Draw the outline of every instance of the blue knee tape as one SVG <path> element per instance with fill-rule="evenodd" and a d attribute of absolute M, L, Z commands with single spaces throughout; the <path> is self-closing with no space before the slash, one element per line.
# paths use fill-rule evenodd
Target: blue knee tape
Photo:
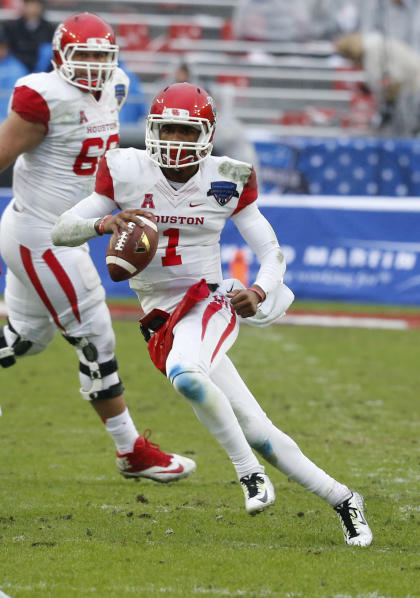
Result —
<path fill-rule="evenodd" d="M 200 380 L 200 376 L 193 372 L 186 371 L 179 366 L 174 366 L 169 373 L 169 378 L 177 391 L 188 399 L 195 402 L 202 402 L 205 397 L 205 391 Z"/>
<path fill-rule="evenodd" d="M 272 454 L 273 453 L 273 449 L 271 444 L 269 440 L 266 440 L 264 443 L 260 444 L 252 444 L 252 447 L 265 458 L 269 458 Z"/>

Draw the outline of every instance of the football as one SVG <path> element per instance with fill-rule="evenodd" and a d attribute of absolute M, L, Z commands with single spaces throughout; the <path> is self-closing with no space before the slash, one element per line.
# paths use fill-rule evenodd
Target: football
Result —
<path fill-rule="evenodd" d="M 145 224 L 143 228 L 133 222 L 128 223 L 130 231 L 121 231 L 116 239 L 112 236 L 107 247 L 106 258 L 106 262 L 109 274 L 112 280 L 117 282 L 126 280 L 137 274 L 146 268 L 153 258 L 156 252 L 158 244 L 158 229 L 153 217 L 147 218 L 140 216 L 136 217 Z"/>

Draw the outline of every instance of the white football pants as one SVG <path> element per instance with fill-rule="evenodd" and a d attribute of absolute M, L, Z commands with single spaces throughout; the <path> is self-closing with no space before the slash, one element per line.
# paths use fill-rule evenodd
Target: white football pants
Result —
<path fill-rule="evenodd" d="M 218 290 L 207 299 L 196 305 L 174 328 L 174 342 L 166 363 L 167 374 L 177 391 L 189 400 L 198 418 L 221 444 L 231 459 L 239 478 L 255 471 L 263 472 L 264 468 L 255 457 L 252 447 L 271 464 L 304 487 L 327 501 L 330 505 L 336 505 L 350 495 L 348 488 L 337 482 L 307 458 L 292 439 L 274 426 L 251 393 L 226 354 L 238 336 L 239 322 L 222 290 Z"/>
<path fill-rule="evenodd" d="M 67 335 L 75 337 L 85 337 L 97 347 L 99 363 L 107 362 L 114 357 L 115 339 L 110 314 L 105 301 L 105 292 L 95 267 L 90 257 L 88 245 L 76 247 L 54 247 L 50 237 L 51 225 L 22 212 L 16 212 L 12 201 L 4 212 L 0 224 L 0 250 L 7 267 L 5 297 L 9 319 L 13 327 L 23 339 L 31 341 L 33 345 L 26 355 L 38 353 L 45 349 L 52 340 L 58 330 Z M 105 389 L 119 381 L 116 371 L 103 379 Z M 4 332 L 8 344 L 12 345 L 16 337 L 6 325 Z M 82 388 L 89 388 L 89 378 L 79 372 Z M 82 352 L 77 349 L 80 362 L 87 364 Z"/>

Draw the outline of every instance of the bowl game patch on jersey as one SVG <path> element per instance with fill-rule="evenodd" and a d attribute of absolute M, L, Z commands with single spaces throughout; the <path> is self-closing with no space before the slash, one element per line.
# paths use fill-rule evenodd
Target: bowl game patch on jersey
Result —
<path fill-rule="evenodd" d="M 117 100 L 118 104 L 121 104 L 125 98 L 127 94 L 126 89 L 126 85 L 122 84 L 117 84 L 114 86 L 115 92 L 115 96 Z"/>
<path fill-rule="evenodd" d="M 207 192 L 207 196 L 213 196 L 216 200 L 220 206 L 224 206 L 234 197 L 239 197 L 239 194 L 237 190 L 237 185 L 234 183 L 226 181 L 216 181 L 211 183 L 210 188 Z"/>

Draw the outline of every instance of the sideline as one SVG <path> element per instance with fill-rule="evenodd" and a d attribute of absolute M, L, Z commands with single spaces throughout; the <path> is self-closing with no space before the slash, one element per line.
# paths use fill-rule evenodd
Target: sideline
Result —
<path fill-rule="evenodd" d="M 420 314 L 378 314 L 368 313 L 362 314 L 350 313 L 310 311 L 297 309 L 293 309 L 275 324 L 280 325 L 305 326 L 334 327 L 359 328 L 396 330 L 404 330 L 420 328 Z M 113 319 L 120 320 L 137 320 L 139 316 L 139 311 L 136 305 L 111 303 L 109 307 Z M 0 317 L 6 317 L 7 313 L 5 303 L 0 300 Z"/>
<path fill-rule="evenodd" d="M 292 309 L 287 315 L 280 319 L 276 324 L 281 325 L 312 326 L 331 327 L 352 327 L 378 329 L 401 330 L 416 328 L 420 328 L 420 314 L 374 314 L 370 313 L 362 314 L 351 313 L 308 311 L 309 310 Z M 134 320 L 138 319 L 139 311 L 136 305 L 112 304 L 109 305 L 112 317 L 118 319 Z"/>

